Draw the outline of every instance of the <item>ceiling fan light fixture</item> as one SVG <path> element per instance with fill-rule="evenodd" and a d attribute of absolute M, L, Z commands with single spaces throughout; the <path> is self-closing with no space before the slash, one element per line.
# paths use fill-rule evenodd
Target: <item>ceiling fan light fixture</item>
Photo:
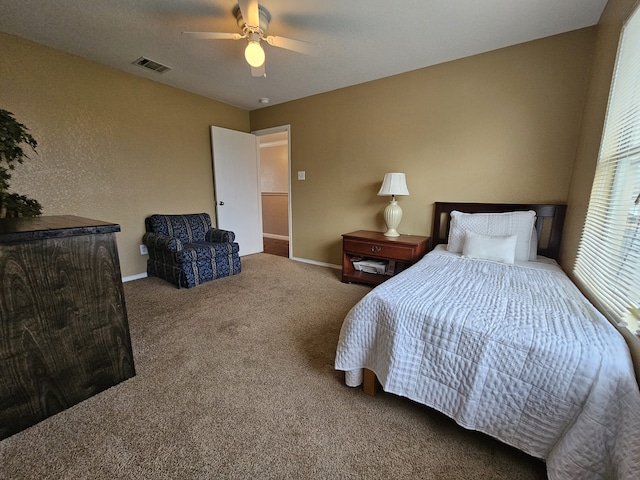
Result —
<path fill-rule="evenodd" d="M 266 77 L 265 68 L 265 52 L 261 43 L 263 41 L 272 46 L 310 55 L 317 54 L 317 45 L 302 41 L 278 36 L 266 35 L 271 17 L 270 13 L 255 0 L 237 0 L 238 4 L 234 8 L 233 13 L 236 18 L 237 24 L 243 34 L 224 32 L 181 32 L 195 38 L 217 40 L 233 40 L 246 39 L 245 51 L 245 59 L 251 67 L 251 76 L 256 77 Z"/>
<path fill-rule="evenodd" d="M 245 58 L 248 63 L 251 67 L 257 68 L 263 65 L 265 61 L 265 53 L 259 41 L 250 40 L 245 50 Z"/>

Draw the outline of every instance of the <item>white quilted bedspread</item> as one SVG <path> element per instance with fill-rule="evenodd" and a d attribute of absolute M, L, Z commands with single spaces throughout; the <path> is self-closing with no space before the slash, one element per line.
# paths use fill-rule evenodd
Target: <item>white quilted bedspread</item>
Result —
<path fill-rule="evenodd" d="M 385 391 L 412 399 L 444 413 L 466 428 L 481 431 L 532 455 L 546 460 L 549 479 L 640 479 L 640 394 L 625 341 L 612 325 L 591 306 L 560 268 L 553 262 L 529 262 L 512 265 L 463 258 L 456 254 L 436 250 L 412 267 L 374 289 L 351 310 L 343 323 L 334 368 L 347 371 L 347 383 L 366 367 L 375 372 Z"/>

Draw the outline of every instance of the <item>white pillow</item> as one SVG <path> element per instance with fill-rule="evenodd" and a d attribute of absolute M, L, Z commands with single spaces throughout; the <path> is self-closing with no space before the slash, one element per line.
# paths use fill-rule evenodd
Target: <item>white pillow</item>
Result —
<path fill-rule="evenodd" d="M 530 246 L 530 250 L 529 261 L 536 261 L 537 259 L 538 239 L 537 230 L 535 227 L 535 221 L 532 230 Z"/>
<path fill-rule="evenodd" d="M 532 231 L 534 227 L 536 216 L 535 211 L 522 211 L 499 213 L 477 213 L 471 214 L 455 211 L 451 211 L 450 234 L 449 232 L 447 251 L 461 254 L 465 240 L 465 234 L 469 231 L 487 236 L 507 236 L 516 235 L 517 239 L 515 255 L 515 259 L 521 261 L 530 261 L 531 251 Z"/>
<path fill-rule="evenodd" d="M 464 257 L 484 259 L 510 264 L 514 264 L 517 241 L 517 235 L 499 237 L 493 236 L 486 236 L 469 231 L 466 234 L 462 254 Z"/>

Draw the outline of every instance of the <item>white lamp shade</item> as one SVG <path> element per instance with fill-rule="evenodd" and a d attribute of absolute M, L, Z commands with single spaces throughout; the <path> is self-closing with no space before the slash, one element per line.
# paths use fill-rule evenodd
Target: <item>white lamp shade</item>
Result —
<path fill-rule="evenodd" d="M 404 173 L 386 173 L 384 177 L 382 185 L 378 194 L 380 196 L 390 196 L 401 195 L 408 196 L 409 194 L 406 183 L 406 178 Z"/>

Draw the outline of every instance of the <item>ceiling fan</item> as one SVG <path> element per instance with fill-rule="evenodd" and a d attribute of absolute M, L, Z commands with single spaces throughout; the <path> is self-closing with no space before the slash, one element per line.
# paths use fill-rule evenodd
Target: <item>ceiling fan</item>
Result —
<path fill-rule="evenodd" d="M 309 55 L 314 55 L 318 53 L 318 46 L 312 43 L 271 35 L 266 35 L 271 16 L 267 9 L 258 4 L 258 0 L 240 0 L 234 8 L 233 12 L 242 33 L 208 32 L 181 32 L 197 39 L 230 39 L 234 40 L 247 39 L 247 45 L 245 49 L 245 58 L 251 67 L 252 77 L 265 77 L 265 52 L 260 42 L 265 41 L 270 45 Z"/>

